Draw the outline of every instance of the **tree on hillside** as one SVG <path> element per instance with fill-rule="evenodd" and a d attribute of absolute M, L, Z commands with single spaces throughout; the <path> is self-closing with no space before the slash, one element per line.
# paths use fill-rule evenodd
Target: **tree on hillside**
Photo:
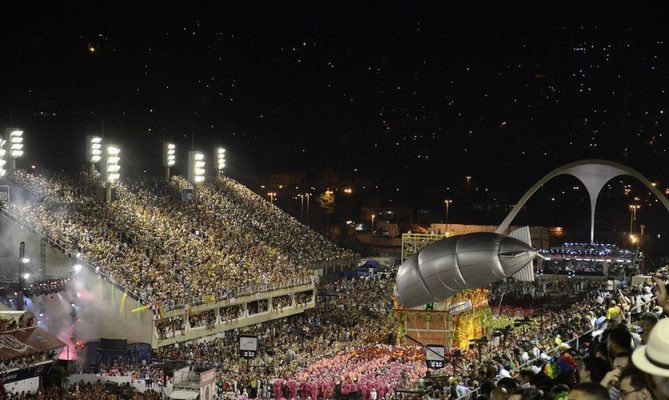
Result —
<path fill-rule="evenodd" d="M 319 206 L 323 209 L 326 216 L 326 230 L 329 230 L 329 222 L 330 216 L 334 213 L 336 206 L 335 201 L 335 197 L 333 191 L 327 190 L 319 195 L 317 198 L 317 202 Z"/>

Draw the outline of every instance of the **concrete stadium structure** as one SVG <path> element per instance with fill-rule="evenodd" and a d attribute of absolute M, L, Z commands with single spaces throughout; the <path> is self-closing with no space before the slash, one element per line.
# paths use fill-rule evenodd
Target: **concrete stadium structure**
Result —
<path fill-rule="evenodd" d="M 524 205 L 538 189 L 554 177 L 561 175 L 572 175 L 581 181 L 584 185 L 589 194 L 591 218 L 590 241 L 594 244 L 594 224 L 597 201 L 600 191 L 607 182 L 616 177 L 624 175 L 633 177 L 639 181 L 653 193 L 669 212 L 669 200 L 646 178 L 637 171 L 625 165 L 612 161 L 597 159 L 587 159 L 566 164 L 551 171 L 534 184 L 521 198 L 516 204 L 508 215 L 498 227 L 495 232 L 500 234 L 505 232 Z"/>
<path fill-rule="evenodd" d="M 315 306 L 315 284 L 312 278 L 303 280 L 236 291 L 234 297 L 223 299 L 194 299 L 189 304 L 174 302 L 171 307 L 158 313 L 127 290 L 84 262 L 71 252 L 27 226 L 5 210 L 0 210 L 0 240 L 12 254 L 2 260 L 4 270 L 15 269 L 19 261 L 19 242 L 25 242 L 25 255 L 30 258 L 36 274 L 42 279 L 72 278 L 72 296 L 78 298 L 77 324 L 84 324 L 87 332 L 85 336 L 88 340 L 96 340 L 100 338 L 125 339 L 130 343 L 147 343 L 155 348 L 180 342 L 194 340 L 219 333 L 297 314 Z M 185 321 L 185 329 L 161 339 L 156 326 L 160 319 L 180 317 Z M 49 296 L 40 296 L 38 300 L 32 302 L 27 306 L 46 310 L 69 305 L 61 295 Z M 188 316 L 213 311 L 216 317 L 213 327 L 189 327 Z M 222 318 L 231 306 L 239 310 L 238 318 L 227 321 Z M 273 300 L 280 297 L 289 296 L 291 303 L 280 308 L 273 305 Z M 263 312 L 251 313 L 250 308 L 257 302 L 263 302 Z M 50 330 L 47 322 L 47 331 L 64 339 L 61 332 Z M 300 305 L 295 301 L 298 295 L 308 300 Z M 76 272 L 73 268 L 76 263 L 87 266 Z M 79 329 L 78 337 L 83 338 L 82 329 Z"/>

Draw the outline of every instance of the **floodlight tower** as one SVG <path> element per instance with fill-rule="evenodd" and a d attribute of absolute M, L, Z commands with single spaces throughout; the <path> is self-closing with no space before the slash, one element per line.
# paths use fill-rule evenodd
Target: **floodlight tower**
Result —
<path fill-rule="evenodd" d="M 10 169 L 15 170 L 16 168 L 16 159 L 23 156 L 23 131 L 19 129 L 11 128 L 10 127 L 8 139 L 10 144 L 9 151 L 10 149 Z"/>
<path fill-rule="evenodd" d="M 175 144 L 171 143 L 163 143 L 163 165 L 165 169 L 165 177 L 166 181 L 170 181 L 170 168 L 175 164 L 176 160 L 176 148 Z"/>
<path fill-rule="evenodd" d="M 226 152 L 225 148 L 219 147 L 215 149 L 215 158 L 217 161 L 217 176 L 223 175 L 223 171 L 226 166 Z"/>
<path fill-rule="evenodd" d="M 193 151 L 189 151 L 188 174 L 188 181 L 193 185 L 194 197 L 197 200 L 197 187 L 204 182 L 205 178 L 205 158 L 203 152 Z"/>
<path fill-rule="evenodd" d="M 112 186 L 120 177 L 120 148 L 114 145 L 108 145 L 105 150 L 104 169 L 104 176 L 106 184 L 106 189 L 105 200 L 108 204 L 112 199 L 111 192 Z"/>
<path fill-rule="evenodd" d="M 96 170 L 95 165 L 101 161 L 102 157 L 102 149 L 103 145 L 102 140 L 100 137 L 92 135 L 86 135 L 86 160 L 89 165 L 89 177 L 94 177 Z"/>
<path fill-rule="evenodd" d="M 5 176 L 6 174 L 6 168 L 5 170 L 6 161 L 5 157 L 6 155 L 6 151 L 4 147 L 7 141 L 3 138 L 0 137 L 0 178 Z"/>

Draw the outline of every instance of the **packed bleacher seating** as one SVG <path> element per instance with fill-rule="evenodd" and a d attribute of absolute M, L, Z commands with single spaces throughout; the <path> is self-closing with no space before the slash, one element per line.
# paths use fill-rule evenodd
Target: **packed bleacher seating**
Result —
<path fill-rule="evenodd" d="M 109 400 L 124 399 L 139 400 L 158 400 L 162 398 L 162 394 L 158 392 L 149 390 L 144 392 L 139 392 L 128 385 L 104 385 L 100 383 L 77 383 L 66 389 L 56 386 L 43 389 L 41 388 L 35 393 L 31 393 L 7 394 L 5 398 L 9 400 Z"/>
<path fill-rule="evenodd" d="M 642 253 L 636 254 L 633 250 L 621 248 L 613 244 L 589 243 L 565 243 L 561 246 L 542 249 L 538 250 L 544 258 L 536 272 L 545 274 L 568 275 L 576 276 L 580 275 L 589 276 L 620 276 L 633 274 L 637 272 L 638 263 L 642 260 Z"/>
<path fill-rule="evenodd" d="M 206 298 L 229 298 L 241 293 L 253 293 L 271 285 L 310 282 L 312 265 L 324 261 L 354 259 L 355 253 L 334 246 L 324 238 L 241 185 L 228 178 L 223 177 L 198 189 L 197 202 L 181 202 L 181 190 L 189 186 L 185 180 L 175 176 L 170 183 L 149 181 L 122 183 L 117 186 L 118 200 L 108 204 L 95 201 L 97 183 L 83 175 L 42 174 L 13 171 L 11 181 L 27 190 L 23 203 L 11 204 L 10 211 L 22 222 L 33 228 L 71 254 L 79 253 L 84 260 L 147 304 L 160 304 L 167 308 L 173 299 L 184 299 L 185 305 Z"/>

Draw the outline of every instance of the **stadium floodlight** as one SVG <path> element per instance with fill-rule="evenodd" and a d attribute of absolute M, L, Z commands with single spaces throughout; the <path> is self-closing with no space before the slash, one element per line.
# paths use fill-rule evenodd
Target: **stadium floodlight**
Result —
<path fill-rule="evenodd" d="M 193 151 L 189 151 L 188 178 L 189 182 L 195 186 L 204 182 L 205 178 L 205 158 L 203 152 Z"/>
<path fill-rule="evenodd" d="M 23 156 L 23 131 L 18 129 L 9 129 L 9 139 L 10 161 L 10 169 L 16 169 L 16 163 L 15 165 L 16 158 L 19 158 Z"/>
<path fill-rule="evenodd" d="M 105 180 L 108 182 L 113 183 L 117 181 L 120 177 L 120 148 L 113 145 L 109 145 L 106 150 L 105 170 L 106 176 Z"/>
<path fill-rule="evenodd" d="M 89 176 L 93 176 L 95 173 L 95 164 L 100 162 L 102 158 L 102 151 L 103 145 L 102 138 L 92 135 L 87 135 L 86 140 L 86 160 L 89 164 Z"/>
<path fill-rule="evenodd" d="M 104 169 L 106 185 L 106 192 L 105 201 L 110 203 L 112 199 L 111 192 L 112 185 L 120 178 L 120 148 L 114 145 L 108 145 L 105 151 Z"/>
<path fill-rule="evenodd" d="M 4 176 L 6 174 L 6 170 L 5 168 L 6 162 L 5 158 L 6 154 L 6 151 L 4 147 L 6 143 L 6 139 L 0 138 L 0 177 Z"/>
<path fill-rule="evenodd" d="M 169 182 L 170 176 L 170 169 L 176 162 L 176 145 L 172 143 L 163 143 L 163 165 L 165 169 L 165 177 Z"/>
<path fill-rule="evenodd" d="M 218 147 L 215 151 L 215 157 L 217 161 L 217 165 L 216 163 L 218 174 L 220 175 L 223 171 L 226 166 L 226 151 L 223 147 Z"/>

